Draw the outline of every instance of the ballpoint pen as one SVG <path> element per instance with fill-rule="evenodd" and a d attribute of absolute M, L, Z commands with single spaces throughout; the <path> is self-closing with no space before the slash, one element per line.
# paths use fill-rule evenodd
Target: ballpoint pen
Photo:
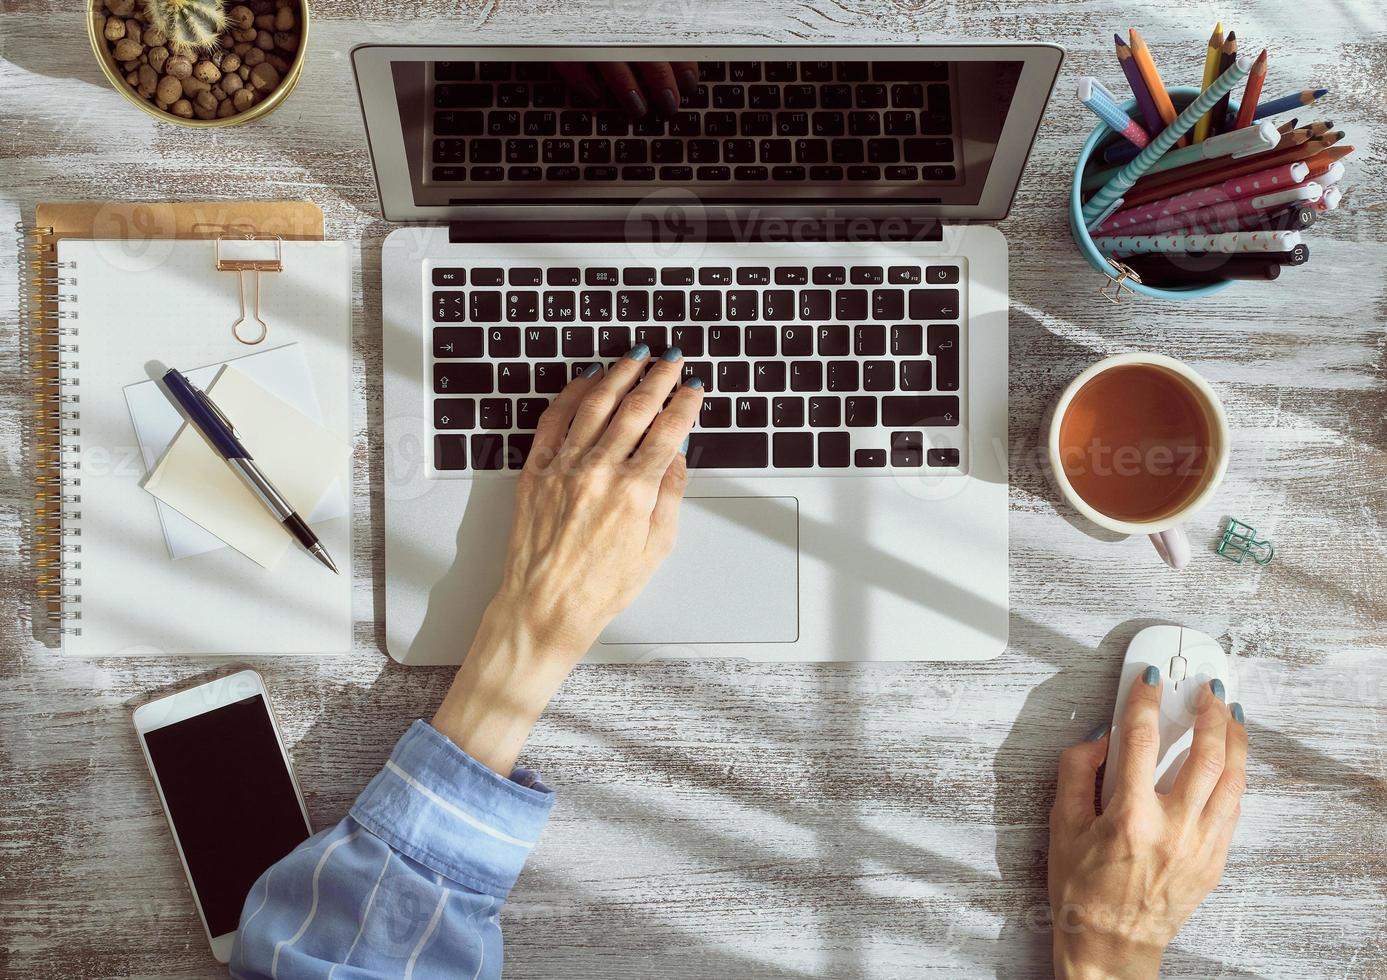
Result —
<path fill-rule="evenodd" d="M 188 420 L 200 433 L 214 450 L 289 533 L 293 535 L 311 555 L 336 574 L 341 574 L 315 534 L 260 469 L 239 439 L 232 424 L 206 393 L 194 385 L 179 371 L 171 368 L 162 376 L 166 391 L 184 412 Z"/>

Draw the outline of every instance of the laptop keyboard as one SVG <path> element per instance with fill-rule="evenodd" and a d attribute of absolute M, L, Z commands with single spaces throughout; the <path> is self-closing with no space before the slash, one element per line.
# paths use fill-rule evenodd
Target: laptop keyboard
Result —
<path fill-rule="evenodd" d="M 700 377 L 706 393 L 687 456 L 690 469 L 798 473 L 955 471 L 965 468 L 963 335 L 966 264 L 962 259 L 869 262 L 858 255 L 849 261 L 818 260 L 813 264 L 721 264 L 666 266 L 518 262 L 505 266 L 437 266 L 430 269 L 432 322 L 425 327 L 430 343 L 434 469 L 441 471 L 519 470 L 528 454 L 539 416 L 568 381 L 596 363 L 607 367 L 640 342 L 649 346 L 654 360 L 672 346 L 684 352 L 684 378 Z"/>
<path fill-rule="evenodd" d="M 433 114 L 427 170 L 433 183 L 558 182 L 713 184 L 768 182 L 955 182 L 960 164 L 948 64 L 939 62 L 701 62 L 697 92 L 682 96 L 680 112 L 666 116 L 656 111 L 632 121 L 607 94 L 586 102 L 544 62 L 434 62 L 431 83 Z"/>

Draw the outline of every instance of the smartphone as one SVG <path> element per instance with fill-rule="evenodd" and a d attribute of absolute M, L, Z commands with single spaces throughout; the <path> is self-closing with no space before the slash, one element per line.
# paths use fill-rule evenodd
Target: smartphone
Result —
<path fill-rule="evenodd" d="M 246 670 L 143 704 L 133 714 L 134 723 L 214 958 L 223 963 L 229 962 L 242 908 L 252 886 L 263 872 L 312 834 L 306 809 L 261 676 L 254 670 Z"/>

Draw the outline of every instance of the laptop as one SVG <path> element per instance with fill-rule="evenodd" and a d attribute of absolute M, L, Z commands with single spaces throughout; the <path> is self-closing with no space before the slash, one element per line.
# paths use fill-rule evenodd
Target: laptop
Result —
<path fill-rule="evenodd" d="M 685 374 L 702 378 L 707 394 L 687 454 L 690 476 L 676 549 L 641 596 L 601 634 L 588 659 L 603 662 L 714 658 L 794 662 L 992 659 L 1006 648 L 1008 627 L 1008 249 L 994 223 L 1007 214 L 1062 58 L 1060 48 L 1035 43 L 906 46 L 640 47 L 358 46 L 352 56 L 384 218 L 403 223 L 382 245 L 386 643 L 391 657 L 408 664 L 459 663 L 501 574 L 516 485 L 540 413 L 567 381 L 594 363 L 609 365 L 637 343 L 683 350 Z M 602 80 L 625 77 L 623 65 L 644 81 L 642 99 Z M 673 65 L 680 89 L 657 89 Z"/>

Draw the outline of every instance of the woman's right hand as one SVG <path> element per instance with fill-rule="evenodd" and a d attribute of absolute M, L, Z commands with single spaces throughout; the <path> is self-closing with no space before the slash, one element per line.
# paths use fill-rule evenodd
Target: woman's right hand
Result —
<path fill-rule="evenodd" d="M 1101 816 L 1095 810 L 1096 775 L 1107 755 L 1109 734 L 1105 725 L 1062 754 L 1050 832 L 1049 891 L 1054 933 L 1054 967 L 1057 978 L 1158 978 L 1163 951 L 1186 920 L 1221 878 L 1244 791 L 1248 739 L 1241 705 L 1225 705 L 1222 682 L 1215 681 L 1203 692 L 1190 752 L 1169 794 L 1154 790 L 1162 678 L 1154 666 L 1132 686 L 1123 719 L 1122 750 L 1117 766 L 1106 771 L 1104 778 L 1118 784 Z"/>
<path fill-rule="evenodd" d="M 644 118 L 653 106 L 667 117 L 679 111 L 681 95 L 693 96 L 700 82 L 696 62 L 611 62 L 589 63 L 570 61 L 553 63 L 558 73 L 580 97 L 590 102 L 598 101 L 601 87 L 607 89 L 628 116 L 634 119 Z"/>

